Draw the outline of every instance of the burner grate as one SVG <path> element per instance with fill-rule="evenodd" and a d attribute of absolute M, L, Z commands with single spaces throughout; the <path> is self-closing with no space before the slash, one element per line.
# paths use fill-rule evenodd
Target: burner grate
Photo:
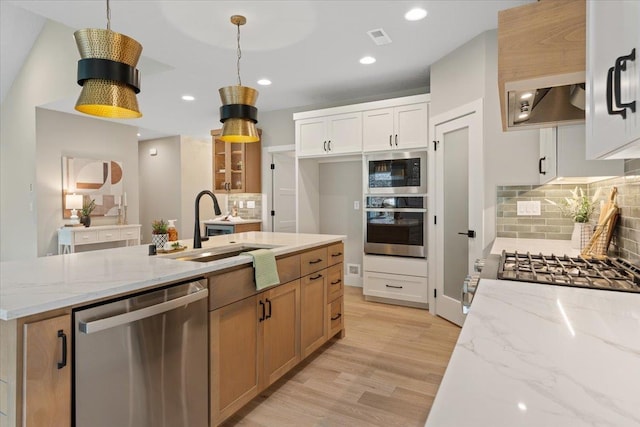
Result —
<path fill-rule="evenodd" d="M 624 260 L 607 258 L 601 259 L 578 257 L 570 257 L 566 255 L 558 256 L 554 254 L 549 255 L 513 252 L 509 253 L 503 251 L 498 272 L 498 278 L 502 279 L 549 284 L 588 288 L 613 290 L 640 293 L 640 269 Z"/>

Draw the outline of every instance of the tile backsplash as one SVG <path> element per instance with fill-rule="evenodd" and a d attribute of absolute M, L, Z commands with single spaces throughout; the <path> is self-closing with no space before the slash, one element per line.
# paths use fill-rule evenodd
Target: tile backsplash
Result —
<path fill-rule="evenodd" d="M 548 184 L 544 185 L 512 186 L 497 186 L 496 233 L 498 237 L 550 239 L 570 240 L 573 229 L 573 223 L 571 219 L 563 216 L 558 207 L 548 203 L 547 199 L 557 202 L 570 195 L 570 191 L 576 188 L 575 184 Z M 616 227 L 609 250 L 610 256 L 619 256 L 634 262 L 640 262 L 640 159 L 625 160 L 625 176 L 578 186 L 591 196 L 600 188 L 600 198 L 606 200 L 612 187 L 616 186 L 618 190 L 617 203 L 620 209 L 620 218 Z M 540 201 L 541 215 L 517 216 L 517 201 Z M 599 209 L 590 218 L 594 226 L 599 214 Z"/>
<path fill-rule="evenodd" d="M 238 211 L 238 216 L 244 219 L 262 219 L 262 212 L 263 208 L 262 203 L 262 193 L 230 193 L 227 200 L 227 212 L 231 212 L 235 201 Z M 248 208 L 247 202 L 252 201 L 256 204 L 254 208 Z M 242 202 L 243 207 L 240 207 L 240 202 Z"/>

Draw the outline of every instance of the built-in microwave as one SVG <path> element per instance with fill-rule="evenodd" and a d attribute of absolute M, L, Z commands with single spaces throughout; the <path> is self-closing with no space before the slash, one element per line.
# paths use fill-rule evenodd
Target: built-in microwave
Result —
<path fill-rule="evenodd" d="M 426 166 L 427 158 L 426 150 L 417 152 L 396 152 L 388 153 L 370 154 L 365 157 L 365 170 L 367 186 L 366 193 L 371 194 L 427 194 Z"/>

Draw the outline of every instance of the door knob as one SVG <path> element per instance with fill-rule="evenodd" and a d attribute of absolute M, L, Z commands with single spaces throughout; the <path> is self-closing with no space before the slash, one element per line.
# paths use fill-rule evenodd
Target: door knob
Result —
<path fill-rule="evenodd" d="M 458 232 L 459 235 L 465 235 L 470 238 L 474 238 L 476 237 L 476 233 L 475 230 L 469 230 L 466 232 Z"/>

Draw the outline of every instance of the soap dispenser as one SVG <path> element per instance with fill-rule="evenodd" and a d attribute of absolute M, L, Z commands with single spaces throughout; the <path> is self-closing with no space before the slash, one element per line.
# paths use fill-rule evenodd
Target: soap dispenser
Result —
<path fill-rule="evenodd" d="M 168 226 L 168 240 L 171 241 L 177 241 L 178 239 L 178 234 L 177 230 L 175 226 L 176 219 L 172 219 L 174 220 L 168 220 L 169 225 Z"/>

